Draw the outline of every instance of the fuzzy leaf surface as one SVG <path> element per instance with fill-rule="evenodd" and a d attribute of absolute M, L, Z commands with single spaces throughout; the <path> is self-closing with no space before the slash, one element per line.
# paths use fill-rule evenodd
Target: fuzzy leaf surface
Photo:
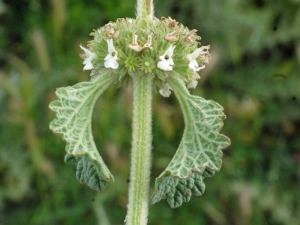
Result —
<path fill-rule="evenodd" d="M 66 150 L 67 154 L 65 157 L 65 163 L 74 163 L 76 166 L 76 177 L 81 183 L 85 183 L 94 190 L 100 191 L 104 189 L 108 181 L 112 181 L 113 177 L 104 162 L 97 149 L 93 138 L 91 124 L 93 109 L 96 101 L 101 94 L 117 79 L 116 75 L 107 72 L 91 80 L 91 81 L 79 83 L 73 86 L 60 88 L 55 92 L 58 99 L 50 103 L 49 107 L 56 113 L 56 117 L 50 124 L 50 129 L 57 134 L 61 134 L 66 142 Z"/>
<path fill-rule="evenodd" d="M 217 103 L 213 101 L 204 99 L 200 97 L 191 95 L 187 89 L 183 81 L 179 78 L 175 76 L 171 76 L 167 81 L 176 95 L 182 109 L 185 123 L 185 127 L 182 139 L 178 148 L 173 158 L 166 169 L 156 180 L 154 193 L 152 197 L 152 204 L 166 198 L 169 204 L 173 208 L 178 207 L 184 202 L 190 201 L 191 195 L 197 196 L 202 195 L 205 189 L 204 178 L 213 176 L 216 171 L 220 170 L 222 162 L 222 149 L 226 148 L 230 143 L 230 139 L 218 133 L 223 125 L 223 121 L 226 117 L 221 106 Z"/>

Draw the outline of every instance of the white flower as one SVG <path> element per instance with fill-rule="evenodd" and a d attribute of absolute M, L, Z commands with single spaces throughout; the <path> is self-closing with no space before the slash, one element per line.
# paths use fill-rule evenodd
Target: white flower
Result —
<path fill-rule="evenodd" d="M 196 80 L 200 79 L 200 77 L 198 73 L 196 71 L 194 74 L 193 80 L 189 83 L 187 85 L 188 88 L 192 88 L 192 89 L 196 88 L 196 87 L 198 83 L 198 81 Z"/>
<path fill-rule="evenodd" d="M 199 67 L 198 63 L 195 59 L 199 57 L 202 52 L 203 54 L 203 49 L 202 47 L 197 49 L 194 52 L 186 56 L 188 57 L 186 57 L 189 61 L 189 68 L 190 68 L 195 72 L 199 71 L 200 70 L 205 68 L 205 65 L 204 65 L 201 67 Z"/>
<path fill-rule="evenodd" d="M 154 25 L 157 25 L 160 21 L 158 18 L 154 17 L 153 16 L 153 21 Z"/>
<path fill-rule="evenodd" d="M 174 45 L 170 45 L 170 46 L 163 55 L 159 57 L 161 61 L 160 60 L 157 64 L 157 67 L 162 70 L 169 71 L 171 71 L 173 68 L 174 63 L 172 57 L 174 50 L 176 46 Z"/>
<path fill-rule="evenodd" d="M 111 39 L 109 40 L 107 40 L 108 48 L 108 54 L 105 58 L 104 66 L 107 68 L 117 69 L 119 65 L 117 62 L 118 57 L 117 56 L 118 54 L 113 45 L 113 40 Z"/>
<path fill-rule="evenodd" d="M 133 23 L 133 19 L 131 18 L 126 18 L 126 21 L 132 24 Z"/>
<path fill-rule="evenodd" d="M 163 88 L 159 90 L 159 93 L 164 97 L 169 97 L 171 93 L 171 88 L 168 83 L 166 83 Z"/>
<path fill-rule="evenodd" d="M 90 70 L 94 68 L 92 64 L 92 61 L 96 58 L 96 54 L 87 49 L 80 45 L 80 48 L 84 51 L 85 55 L 83 55 L 84 60 L 83 64 L 85 65 L 83 69 L 84 70 Z"/>

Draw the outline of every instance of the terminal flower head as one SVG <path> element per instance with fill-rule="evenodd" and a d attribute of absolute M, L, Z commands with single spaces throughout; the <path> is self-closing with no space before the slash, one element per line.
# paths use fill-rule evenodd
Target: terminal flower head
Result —
<path fill-rule="evenodd" d="M 109 39 L 111 40 L 107 40 L 108 48 L 108 54 L 105 58 L 104 66 L 107 68 L 117 69 L 119 66 L 118 61 L 117 63 L 118 55 L 118 54 L 114 47 L 113 43 L 113 39 Z"/>
<path fill-rule="evenodd" d="M 157 63 L 157 67 L 162 70 L 169 71 L 173 70 L 174 62 L 172 58 L 174 50 L 176 46 L 174 45 L 170 45 L 170 46 L 163 55 L 159 57 L 160 59 L 161 60 Z"/>
<path fill-rule="evenodd" d="M 203 46 L 197 47 L 200 36 L 197 35 L 195 29 L 191 30 L 169 17 L 161 19 L 153 18 L 153 21 L 129 18 L 119 19 L 115 22 L 110 22 L 103 27 L 93 31 L 94 40 L 90 41 L 87 49 L 83 48 L 86 54 L 84 54 L 84 70 L 93 69 L 91 76 L 96 76 L 100 73 L 102 69 L 111 69 L 118 73 L 120 83 L 125 85 L 130 77 L 139 76 L 143 74 L 155 79 L 155 84 L 164 97 L 170 95 L 170 89 L 162 83 L 168 82 L 167 78 L 178 73 L 188 88 L 195 88 L 197 84 L 199 77 L 196 73 L 204 67 L 210 61 L 209 46 Z M 149 29 L 145 26 L 149 24 Z"/>
<path fill-rule="evenodd" d="M 84 51 L 85 54 L 84 55 L 80 55 L 84 58 L 84 60 L 83 64 L 85 65 L 83 69 L 84 70 L 90 70 L 94 68 L 92 64 L 92 61 L 95 59 L 96 55 L 96 54 L 85 48 L 81 45 L 80 44 L 80 48 Z"/>

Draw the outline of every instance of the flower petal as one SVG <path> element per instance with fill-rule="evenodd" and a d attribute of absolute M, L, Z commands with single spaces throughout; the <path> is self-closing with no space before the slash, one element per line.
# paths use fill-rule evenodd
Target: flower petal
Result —
<path fill-rule="evenodd" d="M 107 68 L 117 69 L 119 65 L 117 61 L 118 57 L 117 56 L 118 54 L 113 45 L 113 41 L 114 40 L 111 39 L 107 40 L 108 48 L 108 52 L 109 52 L 107 56 L 105 58 L 104 66 Z"/>
<path fill-rule="evenodd" d="M 193 59 L 197 59 L 195 58 L 199 57 L 200 53 L 202 53 L 203 49 L 202 48 L 198 48 L 191 54 L 190 54 Z"/>
<path fill-rule="evenodd" d="M 85 58 L 83 64 L 85 65 L 83 69 L 84 70 L 90 70 L 94 68 L 92 64 L 92 61 L 96 58 L 96 54 L 85 48 L 81 45 L 80 44 L 80 48 L 84 51 L 85 55 Z"/>
<path fill-rule="evenodd" d="M 159 90 L 159 93 L 164 97 L 169 97 L 171 93 L 171 89 L 170 85 L 166 83 L 164 87 L 163 88 Z"/>
<path fill-rule="evenodd" d="M 196 80 L 194 80 L 189 83 L 187 85 L 188 88 L 195 89 L 198 83 L 198 81 Z"/>
<path fill-rule="evenodd" d="M 170 45 L 168 49 L 166 51 L 162 56 L 159 56 L 159 57 L 161 61 L 160 60 L 157 64 L 157 67 L 162 70 L 169 71 L 173 70 L 174 62 L 172 58 L 173 53 L 176 46 L 174 45 Z"/>
<path fill-rule="evenodd" d="M 80 48 L 83 50 L 87 57 L 88 57 L 94 54 L 95 53 L 93 53 L 89 50 L 85 48 L 81 45 L 80 44 Z"/>
<path fill-rule="evenodd" d="M 86 63 L 83 69 L 84 70 L 90 70 L 94 68 L 91 62 L 87 62 L 89 63 Z"/>
<path fill-rule="evenodd" d="M 167 55 L 171 58 L 173 54 L 174 50 L 176 46 L 177 45 L 170 45 L 168 49 L 166 51 L 164 55 Z"/>
<path fill-rule="evenodd" d="M 157 64 L 157 67 L 162 70 L 166 71 L 170 71 L 174 68 L 173 67 L 169 65 L 169 63 L 165 60 L 161 60 L 163 61 L 159 61 Z"/>
<path fill-rule="evenodd" d="M 187 85 L 188 89 L 189 88 L 195 89 L 198 83 L 198 81 L 196 80 L 200 79 L 200 77 L 198 73 L 196 71 L 194 74 L 193 80 L 189 83 Z"/>
<path fill-rule="evenodd" d="M 115 53 L 117 56 L 117 52 L 114 47 L 113 43 L 113 39 L 109 39 L 108 41 L 107 39 L 108 49 L 109 54 Z"/>
<path fill-rule="evenodd" d="M 104 66 L 107 68 L 117 69 L 119 65 L 116 60 L 112 59 L 113 60 L 109 60 L 104 62 Z"/>
<path fill-rule="evenodd" d="M 166 60 L 170 66 L 174 66 L 174 62 L 172 58 L 168 58 L 170 59 Z"/>

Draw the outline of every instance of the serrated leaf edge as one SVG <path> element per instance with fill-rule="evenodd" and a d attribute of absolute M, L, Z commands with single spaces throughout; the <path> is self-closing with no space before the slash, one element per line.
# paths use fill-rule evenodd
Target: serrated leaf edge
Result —
<path fill-rule="evenodd" d="M 219 169 L 215 169 L 205 165 L 202 170 L 198 170 L 194 168 L 190 169 L 190 171 L 188 175 L 184 177 L 181 177 L 173 174 L 172 171 L 168 170 L 163 171 L 163 172 L 157 179 L 156 177 L 155 186 L 156 186 L 157 182 L 161 182 L 159 181 L 169 176 L 175 179 L 184 180 L 188 180 L 192 178 L 193 173 L 197 173 L 202 176 L 203 176 L 203 181 L 205 177 L 203 174 L 206 170 L 208 170 L 216 172 L 220 170 L 221 165 Z M 224 111 L 224 108 L 218 103 L 212 100 L 206 100 L 203 98 L 198 96 L 194 96 L 189 93 L 186 88 L 187 95 L 189 99 L 193 105 L 202 115 L 204 119 L 203 123 L 205 123 L 209 128 L 210 124 L 207 121 L 207 117 L 203 111 L 195 104 L 193 102 L 192 98 L 198 98 L 216 105 L 222 111 Z M 217 115 L 216 118 L 218 120 L 220 124 L 218 128 L 214 133 L 215 133 L 217 137 L 221 137 L 225 139 L 227 139 L 228 145 L 220 147 L 217 151 L 221 151 L 230 145 L 231 143 L 230 139 L 224 135 L 219 133 L 219 132 L 222 128 L 224 124 L 224 120 L 226 119 L 226 115 L 224 113 L 221 115 Z M 154 191 L 152 195 L 151 200 L 152 201 L 154 197 L 157 193 L 157 187 L 155 187 Z M 175 78 L 173 77 L 167 78 L 170 79 L 178 79 L 175 74 Z M 156 202 L 152 202 L 152 205 L 153 204 L 159 201 L 165 197 L 163 195 L 162 198 Z M 184 135 L 186 131 L 187 127 L 185 126 L 183 134 Z M 187 120 L 186 115 L 183 114 L 185 121 Z M 173 157 L 170 162 L 171 164 L 172 159 L 175 157 L 176 153 Z M 179 145 L 179 146 L 176 152 L 180 147 L 181 141 Z M 182 84 L 184 82 L 180 80 Z"/>
<path fill-rule="evenodd" d="M 86 183 L 88 186 L 97 191 L 102 191 L 105 187 L 107 182 L 115 180 L 112 175 L 103 161 L 101 162 L 97 159 L 89 157 L 87 152 L 80 154 L 72 154 L 67 152 L 65 159 L 65 163 L 74 163 L 76 166 L 76 178 L 82 183 Z M 58 132 L 53 128 L 51 124 L 57 119 L 58 119 L 57 114 L 59 110 L 51 107 L 54 105 L 54 102 L 60 102 L 61 100 L 60 96 L 57 94 L 60 89 L 64 88 L 68 88 L 68 87 L 62 87 L 56 89 L 56 95 L 58 99 L 54 100 L 49 104 L 49 108 L 56 113 L 56 115 L 49 125 L 50 130 L 55 134 L 60 135 L 66 143 L 66 149 L 71 142 L 67 140 L 65 136 L 65 132 Z M 87 167 L 82 168 L 78 167 L 83 163 L 79 164 L 79 162 L 83 160 L 89 161 L 87 165 L 90 165 L 89 169 L 89 175 L 97 173 L 96 177 L 99 181 L 95 180 L 91 181 L 92 177 L 82 176 L 82 170 Z M 86 83 L 91 82 L 96 83 L 101 76 L 111 76 L 110 84 L 117 80 L 117 76 L 109 70 L 105 70 L 103 74 L 93 78 L 89 81 L 86 82 Z M 99 97 L 109 85 L 109 83 L 106 88 L 105 87 L 103 91 L 99 90 L 95 97 L 94 96 L 93 106 Z M 71 156 L 75 160 L 67 162 L 66 159 L 67 156 Z M 77 114 L 75 110 L 70 117 L 71 118 Z M 97 148 L 93 139 L 92 144 L 97 151 Z M 104 174 L 101 168 L 105 168 L 107 174 Z M 86 102 L 82 100 L 82 103 L 79 108 Z M 72 88 L 80 83 L 74 85 L 69 87 Z M 91 121 L 90 121 L 90 129 L 92 129 Z M 98 151 L 99 158 L 102 159 L 102 158 Z M 93 113 L 93 108 L 90 113 L 91 114 Z M 93 171 L 91 173 L 91 164 Z M 104 184 L 101 180 L 105 181 Z M 90 120 L 91 120 L 91 115 L 90 116 Z M 85 83 L 85 82 L 81 82 L 81 83 Z"/>

